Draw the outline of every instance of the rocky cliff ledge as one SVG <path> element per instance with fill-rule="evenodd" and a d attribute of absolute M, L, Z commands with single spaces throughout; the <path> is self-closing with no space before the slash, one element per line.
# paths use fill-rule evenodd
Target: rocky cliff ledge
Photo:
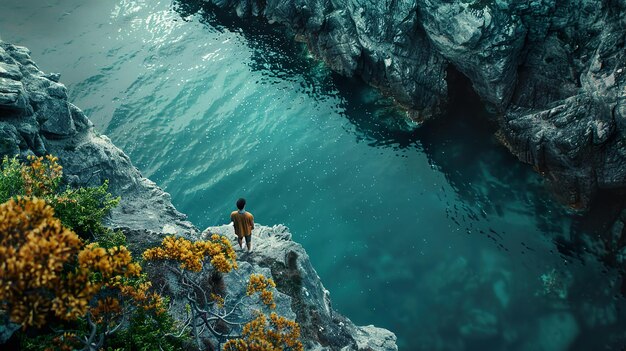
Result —
<path fill-rule="evenodd" d="M 121 205 L 114 210 L 108 223 L 110 227 L 124 230 L 134 251 L 157 245 L 165 235 L 176 234 L 198 240 L 202 235 L 171 203 L 169 195 L 141 174 L 132 164 L 129 158 L 106 137 L 96 133 L 92 124 L 81 110 L 67 101 L 66 87 L 59 82 L 59 74 L 44 74 L 31 59 L 28 49 L 0 41 L 0 156 L 53 154 L 59 157 L 64 169 L 64 180 L 73 185 L 96 186 L 109 179 L 111 193 L 122 197 Z M 256 273 L 263 273 L 276 281 L 279 293 L 277 310 L 301 323 L 306 349 L 316 350 L 397 350 L 395 335 L 387 330 L 371 326 L 357 327 L 350 320 L 334 311 L 331 306 L 328 291 L 324 289 L 303 248 L 291 240 L 291 236 L 283 226 L 261 227 L 255 235 L 256 249 L 253 254 L 240 255 L 241 269 L 233 275 L 226 278 L 233 291 L 243 291 L 241 277 Z M 212 233 L 220 233 L 235 238 L 229 226 L 207 229 Z"/>
<path fill-rule="evenodd" d="M 229 289 L 227 296 L 236 296 L 237 292 L 243 293 L 250 274 L 262 274 L 273 277 L 281 296 L 277 298 L 277 308 L 281 315 L 292 316 L 300 324 L 305 342 L 305 350 L 397 350 L 395 335 L 387 330 L 375 327 L 371 325 L 363 327 L 356 326 L 347 318 L 339 314 L 332 309 L 329 291 L 325 289 L 319 277 L 315 271 L 304 248 L 299 244 L 291 240 L 291 234 L 285 226 L 279 225 L 271 227 L 257 225 L 253 235 L 254 248 L 252 253 L 238 251 L 238 260 L 240 267 L 237 273 L 238 277 L 231 274 L 226 282 Z M 217 233 L 235 239 L 234 228 L 230 225 L 208 228 L 201 234 L 206 237 Z M 233 240 L 233 246 L 237 245 Z"/>
<path fill-rule="evenodd" d="M 418 120 L 434 117 L 445 108 L 448 95 L 447 69 L 455 69 L 469 78 L 474 89 L 491 109 L 496 112 L 500 140 L 522 161 L 530 164 L 556 187 L 556 194 L 562 201 L 576 207 L 587 207 L 599 189 L 626 189 L 626 0 L 547 0 L 527 1 L 505 0 L 470 0 L 464 1 L 428 0 L 373 1 L 367 0 L 204 0 L 241 17 L 260 16 L 288 27 L 307 43 L 311 52 L 325 61 L 334 70 L 346 76 L 358 76 L 393 97 Z"/>

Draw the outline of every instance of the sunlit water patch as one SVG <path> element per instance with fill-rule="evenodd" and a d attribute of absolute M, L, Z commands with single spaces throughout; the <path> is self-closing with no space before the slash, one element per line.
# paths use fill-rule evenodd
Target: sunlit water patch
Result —
<path fill-rule="evenodd" d="M 554 242 L 566 242 L 579 232 L 580 219 L 554 204 L 539 177 L 507 153 L 496 141 L 477 98 L 458 87 L 450 114 L 416 129 L 391 102 L 358 81 L 337 77 L 277 28 L 259 22 L 245 23 L 202 7 L 202 3 L 114 0 L 91 1 L 57 0 L 44 4 L 38 1 L 4 0 L 0 18 L 0 34 L 4 40 L 28 46 L 43 70 L 62 73 L 62 81 L 68 85 L 72 101 L 86 111 L 101 132 L 107 135 L 130 156 L 143 173 L 172 194 L 174 204 L 199 227 L 226 223 L 237 197 L 245 196 L 258 222 L 268 225 L 283 223 L 290 227 L 296 240 L 304 245 L 331 295 L 334 307 L 359 324 L 374 324 L 396 331 L 402 350 L 615 350 L 623 345 L 624 314 L 617 275 L 590 258 L 565 255 Z"/>

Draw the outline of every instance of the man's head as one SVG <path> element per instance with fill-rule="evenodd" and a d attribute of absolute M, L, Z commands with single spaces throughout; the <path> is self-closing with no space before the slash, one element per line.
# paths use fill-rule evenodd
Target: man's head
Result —
<path fill-rule="evenodd" d="M 246 200 L 243 198 L 239 198 L 236 203 L 236 205 L 239 210 L 243 210 L 246 204 Z"/>

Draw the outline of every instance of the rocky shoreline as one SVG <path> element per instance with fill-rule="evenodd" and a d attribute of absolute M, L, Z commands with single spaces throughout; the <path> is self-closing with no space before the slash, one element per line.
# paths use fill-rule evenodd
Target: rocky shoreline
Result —
<path fill-rule="evenodd" d="M 20 156 L 52 154 L 59 157 L 64 169 L 65 181 L 72 185 L 95 186 L 108 179 L 111 193 L 122 198 L 120 205 L 113 211 L 107 224 L 112 228 L 123 230 L 134 252 L 139 252 L 148 247 L 157 245 L 164 236 L 174 234 L 193 239 L 201 239 L 207 232 L 223 234 L 233 238 L 230 226 L 211 228 L 202 233 L 171 205 L 171 197 L 151 181 L 143 177 L 127 156 L 105 136 L 97 134 L 92 124 L 80 109 L 67 101 L 67 89 L 59 80 L 59 75 L 43 73 L 31 58 L 28 49 L 0 41 L 0 156 Z M 273 277 L 281 296 L 277 298 L 277 310 L 301 323 L 306 350 L 397 350 L 395 335 L 390 331 L 372 326 L 359 327 L 332 309 L 328 292 L 323 286 L 303 247 L 293 241 L 285 226 L 259 227 L 256 251 L 251 255 L 239 256 L 242 268 L 237 274 L 248 276 L 253 273 L 264 273 Z M 226 278 L 232 280 L 232 289 L 238 289 L 237 278 Z M 295 286 L 291 278 L 296 279 L 299 285 Z"/>
<path fill-rule="evenodd" d="M 436 117 L 446 106 L 449 89 L 446 74 L 451 68 L 465 75 L 485 104 L 494 112 L 499 129 L 498 138 L 511 152 L 546 178 L 561 201 L 575 208 L 587 208 L 598 192 L 608 189 L 623 191 L 626 187 L 626 0 L 603 1 L 543 0 L 530 2 L 478 0 L 458 2 L 431 0 L 377 2 L 364 0 L 204 0 L 209 3 L 242 17 L 258 16 L 287 27 L 308 44 L 309 50 L 335 71 L 346 76 L 357 76 L 391 96 L 409 111 L 410 116 L 419 121 Z"/>

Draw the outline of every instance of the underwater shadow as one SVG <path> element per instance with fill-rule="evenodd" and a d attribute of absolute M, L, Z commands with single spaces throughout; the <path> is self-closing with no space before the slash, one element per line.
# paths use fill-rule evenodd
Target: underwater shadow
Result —
<path fill-rule="evenodd" d="M 391 147 L 397 150 L 417 150 L 425 154 L 431 166 L 441 172 L 464 204 L 462 208 L 449 214 L 455 217 L 466 216 L 476 220 L 493 216 L 504 217 L 510 210 L 506 207 L 513 202 L 525 204 L 525 209 L 514 209 L 535 218 L 538 228 L 547 235 L 554 237 L 561 233 L 566 222 L 562 219 L 572 215 L 568 210 L 556 203 L 539 175 L 512 155 L 495 139 L 496 126 L 479 97 L 472 89 L 470 81 L 459 72 L 451 68 L 448 73 L 450 107 L 446 113 L 423 123 L 418 127 L 410 123 L 403 112 L 398 109 L 392 100 L 384 97 L 374 89 L 355 79 L 335 76 L 333 80 L 342 99 L 346 119 L 354 125 L 354 134 L 358 140 L 363 140 L 373 147 Z"/>

